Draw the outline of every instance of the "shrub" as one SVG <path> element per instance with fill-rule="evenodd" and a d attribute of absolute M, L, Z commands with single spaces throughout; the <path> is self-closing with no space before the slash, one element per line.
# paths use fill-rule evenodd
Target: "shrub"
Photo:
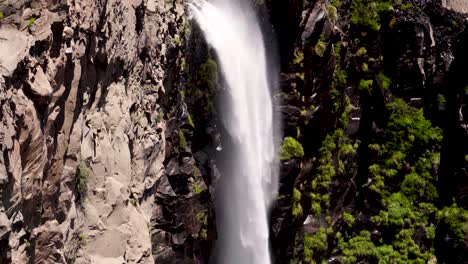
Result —
<path fill-rule="evenodd" d="M 218 71 L 218 67 L 216 62 L 212 59 L 207 59 L 207 61 L 201 65 L 198 72 L 198 76 L 199 78 L 202 82 L 204 84 L 208 87 L 209 91 L 213 91 L 215 88 L 218 81 L 218 74 L 217 76 Z"/>
<path fill-rule="evenodd" d="M 78 193 L 82 194 L 86 193 L 87 189 L 87 185 L 89 176 L 89 169 L 85 162 L 81 161 L 78 166 L 76 171 L 77 181 L 76 185 Z"/>
<path fill-rule="evenodd" d="M 384 0 L 380 1 L 366 0 L 356 0 L 352 2 L 351 9 L 351 18 L 350 20 L 352 24 L 360 26 L 373 31 L 378 31 L 380 28 L 380 13 L 387 11 L 393 10 L 391 3 L 393 1 Z"/>
<path fill-rule="evenodd" d="M 325 229 L 324 228 L 320 228 L 320 230 L 316 233 L 312 235 L 306 234 L 305 233 L 304 240 L 304 261 L 307 263 L 312 263 L 314 259 L 319 259 L 322 254 L 326 253 L 326 252 L 328 248 L 327 233 Z"/>
<path fill-rule="evenodd" d="M 463 247 L 465 242 L 465 234 L 468 234 L 468 211 L 458 207 L 456 204 L 455 204 L 450 207 L 446 207 L 441 210 L 437 213 L 437 220 L 439 225 L 444 225 L 447 229 L 447 234 L 452 243 L 454 248 Z"/>
<path fill-rule="evenodd" d="M 289 160 L 295 158 L 302 158 L 304 155 L 304 151 L 302 145 L 295 139 L 291 137 L 286 137 L 284 140 L 282 145 L 280 149 L 280 160 L 284 161 Z"/>
<path fill-rule="evenodd" d="M 355 220 L 354 216 L 346 212 L 344 212 L 343 215 L 343 220 L 350 226 L 352 226 L 354 224 Z"/>

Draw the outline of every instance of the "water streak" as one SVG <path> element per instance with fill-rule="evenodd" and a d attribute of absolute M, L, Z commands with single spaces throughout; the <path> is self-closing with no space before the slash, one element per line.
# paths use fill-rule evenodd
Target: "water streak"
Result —
<path fill-rule="evenodd" d="M 215 0 L 210 2 L 203 0 L 193 0 L 189 6 L 191 13 L 201 28 L 207 41 L 215 50 L 225 80 L 228 95 L 226 99 L 227 112 L 223 114 L 226 128 L 230 135 L 233 147 L 224 150 L 230 153 L 228 164 L 229 170 L 222 175 L 221 184 L 216 193 L 218 204 L 217 212 L 219 241 L 217 262 L 225 264 L 271 264 L 269 247 L 268 209 L 276 194 L 277 188 L 277 160 L 273 137 L 274 127 L 271 96 L 267 78 L 267 67 L 264 42 L 256 16 L 249 4 L 245 1 L 235 0 Z"/>

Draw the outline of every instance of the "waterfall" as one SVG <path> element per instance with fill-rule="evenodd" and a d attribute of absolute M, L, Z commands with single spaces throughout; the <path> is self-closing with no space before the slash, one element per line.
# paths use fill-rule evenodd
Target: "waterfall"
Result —
<path fill-rule="evenodd" d="M 216 262 L 224 264 L 270 264 L 268 211 L 277 191 L 277 183 L 278 165 L 273 136 L 274 132 L 272 102 L 268 83 L 266 55 L 262 34 L 255 13 L 247 1 L 235 0 L 214 0 L 209 2 L 204 0 L 193 0 L 189 5 L 191 13 L 203 32 L 208 44 L 214 49 L 225 81 L 226 95 L 224 99 L 225 110 L 221 113 L 232 147 L 223 149 L 228 155 L 225 161 L 227 169 L 222 174 L 219 185 L 216 187 L 218 240 Z"/>

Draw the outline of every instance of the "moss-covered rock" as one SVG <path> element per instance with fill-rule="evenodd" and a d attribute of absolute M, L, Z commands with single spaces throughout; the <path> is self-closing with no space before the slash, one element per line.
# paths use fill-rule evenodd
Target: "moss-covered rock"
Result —
<path fill-rule="evenodd" d="M 291 137 L 286 137 L 284 140 L 282 145 L 280 149 L 280 160 L 284 161 L 289 160 L 295 158 L 302 158 L 304 155 L 304 150 L 301 144 L 295 139 Z"/>

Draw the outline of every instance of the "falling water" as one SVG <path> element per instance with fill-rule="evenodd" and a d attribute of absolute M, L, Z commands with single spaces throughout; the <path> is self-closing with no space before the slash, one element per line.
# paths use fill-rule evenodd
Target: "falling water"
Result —
<path fill-rule="evenodd" d="M 267 77 L 267 67 L 263 37 L 255 14 L 247 1 L 235 0 L 193 0 L 189 6 L 192 14 L 204 33 L 207 42 L 214 48 L 226 83 L 227 93 L 224 104 L 227 105 L 226 113 L 222 113 L 226 128 L 230 136 L 231 148 L 222 150 L 230 153 L 226 161 L 228 169 L 224 171 L 217 191 L 218 245 L 216 261 L 223 264 L 271 264 L 269 247 L 268 209 L 277 192 L 277 166 L 273 134 L 273 118 L 271 97 Z"/>

